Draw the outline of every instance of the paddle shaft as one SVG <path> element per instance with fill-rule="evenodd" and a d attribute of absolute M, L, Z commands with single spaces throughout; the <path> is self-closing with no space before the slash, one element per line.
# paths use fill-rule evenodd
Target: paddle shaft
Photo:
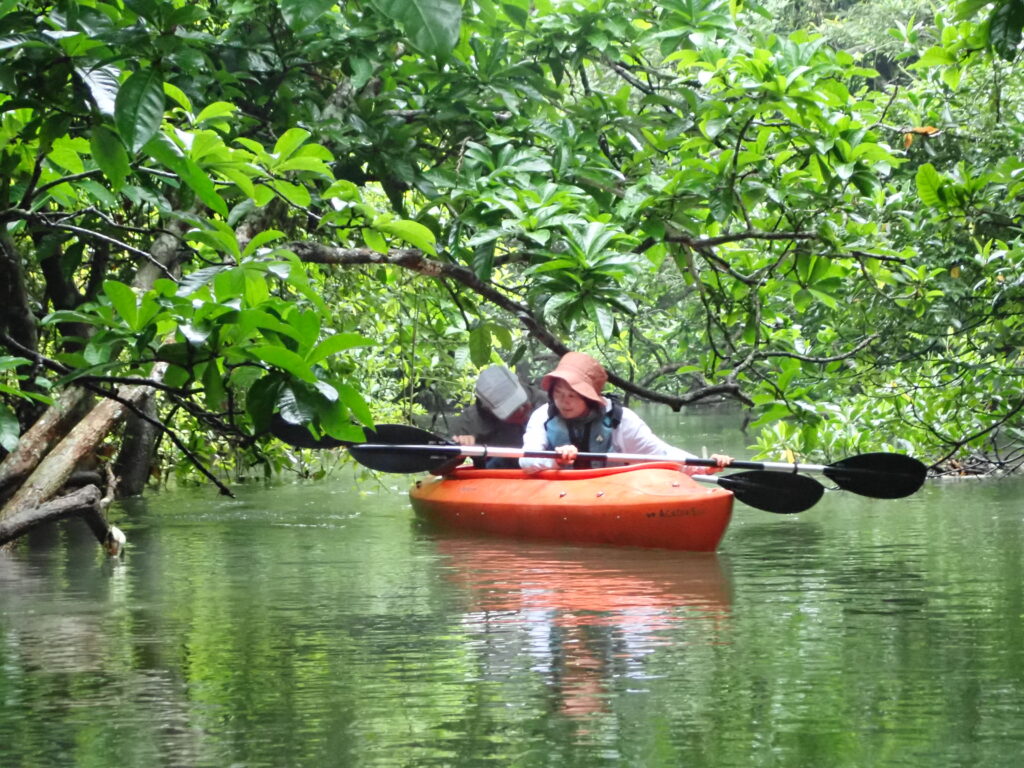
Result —
<path fill-rule="evenodd" d="M 533 451 L 515 448 L 502 448 L 478 445 L 462 446 L 443 443 L 427 444 L 405 444 L 397 442 L 384 444 L 364 443 L 350 446 L 349 451 L 358 462 L 373 470 L 407 474 L 426 471 L 442 471 L 463 457 L 496 458 L 556 458 L 560 455 L 555 451 Z M 749 471 L 725 475 L 693 475 L 694 479 L 716 484 L 733 493 L 736 499 L 753 507 L 780 514 L 785 514 L 804 511 L 819 501 L 825 488 L 815 480 L 805 475 L 764 471 Z M 621 463 L 669 461 L 678 464 L 685 464 L 687 459 L 644 454 L 600 453 L 582 453 L 581 457 Z"/>
<path fill-rule="evenodd" d="M 823 472 L 829 469 L 829 465 L 811 464 L 803 464 L 776 462 L 758 462 L 742 460 L 733 460 L 728 467 L 735 469 L 746 469 L 790 472 L 794 473 L 803 472 Z M 686 460 L 686 464 L 694 466 L 718 466 L 713 459 L 694 458 Z"/>
<path fill-rule="evenodd" d="M 433 456 L 463 456 L 469 458 L 536 458 L 557 459 L 560 453 L 550 450 L 529 450 L 518 448 L 477 445 L 429 445 L 373 444 L 367 443 L 353 446 L 357 451 L 427 453 Z M 714 467 L 718 464 L 713 459 L 683 458 L 661 455 L 620 453 L 608 453 L 578 452 L 577 459 L 627 463 L 635 463 L 665 461 L 689 465 Z M 732 466 L 742 466 L 743 462 L 733 462 Z"/>
<path fill-rule="evenodd" d="M 358 456 L 374 457 L 372 468 L 384 471 L 406 473 L 430 470 L 446 457 L 452 461 L 460 456 L 476 458 L 534 458 L 557 459 L 559 454 L 553 451 L 527 451 L 520 448 L 507 448 L 478 445 L 459 446 L 416 426 L 381 424 L 366 432 L 366 442 L 356 443 L 327 436 L 314 437 L 305 426 L 288 423 L 279 417 L 271 426 L 272 433 L 286 442 L 301 448 L 330 448 L 347 445 L 356 459 L 370 466 Z M 893 499 L 908 496 L 917 491 L 927 479 L 927 467 L 917 459 L 902 454 L 874 452 L 852 456 L 829 465 L 733 460 L 729 469 L 749 469 L 755 472 L 772 472 L 798 477 L 800 472 L 822 472 L 841 488 L 867 497 Z M 622 464 L 663 461 L 692 466 L 716 467 L 714 459 L 623 453 L 580 453 L 577 458 Z"/>

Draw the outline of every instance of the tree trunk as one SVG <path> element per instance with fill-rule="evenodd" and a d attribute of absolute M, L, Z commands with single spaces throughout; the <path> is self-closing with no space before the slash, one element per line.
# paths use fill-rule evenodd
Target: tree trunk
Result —
<path fill-rule="evenodd" d="M 20 437 L 17 447 L 0 464 L 0 506 L 13 494 L 17 486 L 25 480 L 57 442 L 64 437 L 76 422 L 81 418 L 91 401 L 84 390 L 73 387 L 64 391 L 58 400 Z M 0 521 L 4 518 L 0 510 Z"/>
<path fill-rule="evenodd" d="M 93 454 L 97 445 L 102 441 L 121 417 L 125 408 L 121 403 L 111 400 L 103 400 L 84 418 L 78 422 L 68 435 L 41 461 L 28 479 L 0 511 L 0 519 L 5 519 L 22 510 L 41 505 L 62 488 L 82 459 Z M 138 398 L 146 388 L 137 386 L 121 389 L 126 399 Z"/>
<path fill-rule="evenodd" d="M 0 512 L 0 522 L 18 515 L 27 514 L 43 505 L 62 489 L 83 459 L 94 454 L 97 447 L 123 417 L 127 407 L 118 401 L 105 398 L 92 408 L 54 448 L 46 454 L 46 446 L 53 441 L 30 440 L 16 462 L 12 462 L 9 479 L 0 489 L 21 483 L 17 491 L 10 495 Z M 172 277 L 177 273 L 180 237 L 190 226 L 187 222 L 179 219 L 168 224 L 167 230 L 156 239 L 150 251 L 152 258 L 141 265 L 132 286 L 143 290 L 150 289 L 158 277 Z M 137 407 L 153 395 L 153 388 L 143 385 L 120 388 L 118 398 Z M 12 259 L 15 255 L 8 240 L 3 240 L 0 256 L 0 278 L 10 266 L 20 267 L 20 263 Z M 85 519 L 97 534 L 103 529 L 111 530 L 102 519 L 101 511 L 97 510 L 98 517 L 86 514 Z M 156 383 L 162 379 L 166 366 L 159 363 L 150 376 Z M 0 321 L 9 320 L 0 306 Z M 33 432 L 34 427 L 22 437 L 22 441 Z M 40 426 L 41 433 L 52 428 Z M 0 289 L 5 287 L 1 278 Z"/>
<path fill-rule="evenodd" d="M 150 475 L 155 447 L 159 434 L 157 427 L 151 422 L 130 413 L 126 420 L 121 447 L 115 465 L 114 472 L 118 479 L 118 496 L 122 498 L 142 494 Z M 156 408 L 153 397 L 149 396 L 140 406 L 140 410 L 151 417 L 156 417 Z"/>
<path fill-rule="evenodd" d="M 26 347 L 33 350 L 37 349 L 38 337 L 34 316 L 31 311 L 20 254 L 10 237 L 4 234 L 0 236 L 0 329 L 6 329 L 10 336 Z"/>
<path fill-rule="evenodd" d="M 42 505 L 21 511 L 0 522 L 0 548 L 29 532 L 36 527 L 75 515 L 80 516 L 109 554 L 115 556 L 120 554 L 125 540 L 124 534 L 114 526 L 109 525 L 104 516 L 104 509 L 110 499 L 101 497 L 101 491 L 94 485 L 87 485 L 64 496 L 52 500 Z"/>

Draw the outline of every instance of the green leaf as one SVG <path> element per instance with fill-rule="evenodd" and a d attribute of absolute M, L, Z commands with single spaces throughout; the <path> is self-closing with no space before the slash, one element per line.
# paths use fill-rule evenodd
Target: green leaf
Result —
<path fill-rule="evenodd" d="M 614 314 L 609 307 L 596 301 L 586 301 L 586 307 L 589 315 L 602 336 L 606 341 L 611 339 L 614 335 L 615 319 Z"/>
<path fill-rule="evenodd" d="M 170 83 L 164 82 L 163 87 L 165 95 L 171 99 L 181 107 L 187 111 L 192 111 L 192 103 L 183 90 Z"/>
<path fill-rule="evenodd" d="M 270 187 L 290 203 L 304 209 L 309 206 L 311 202 L 311 196 L 309 190 L 305 187 L 278 179 L 270 183 Z"/>
<path fill-rule="evenodd" d="M 200 347 L 204 345 L 212 333 L 212 329 L 204 327 L 198 327 L 188 323 L 183 323 L 178 326 L 177 330 L 186 340 L 191 347 Z"/>
<path fill-rule="evenodd" d="M 362 228 L 361 231 L 365 244 L 373 250 L 386 255 L 388 252 L 388 246 L 386 241 L 382 235 L 376 230 L 368 228 Z"/>
<path fill-rule="evenodd" d="M 446 57 L 458 42 L 461 23 L 461 5 L 459 0 L 371 0 L 372 5 L 379 11 L 399 24 L 408 36 L 413 45 L 423 53 L 440 57 Z"/>
<path fill-rule="evenodd" d="M 933 46 L 926 51 L 917 61 L 907 68 L 911 70 L 925 69 L 938 66 L 946 66 L 955 65 L 957 62 L 954 56 L 944 48 L 939 46 Z"/>
<path fill-rule="evenodd" d="M 302 380 L 311 383 L 315 382 L 316 378 L 310 366 L 300 357 L 295 353 L 282 346 L 266 344 L 248 346 L 247 351 L 257 359 L 281 369 Z"/>
<path fill-rule="evenodd" d="M 237 240 L 234 233 L 229 230 L 226 232 L 219 228 L 212 228 L 203 230 L 193 229 L 186 233 L 185 238 L 188 242 L 202 243 L 217 251 L 233 256 L 237 259 L 240 255 Z"/>
<path fill-rule="evenodd" d="M 262 272 L 253 270 L 245 270 L 245 285 L 244 298 L 247 305 L 252 306 L 259 306 L 269 298 L 269 290 L 265 276 Z"/>
<path fill-rule="evenodd" d="M 491 323 L 489 327 L 493 338 L 497 340 L 504 349 L 511 350 L 513 346 L 513 339 L 512 332 L 504 326 Z"/>
<path fill-rule="evenodd" d="M 982 8 L 989 4 L 993 0 L 961 0 L 956 6 L 956 11 L 953 17 L 953 21 L 961 21 L 972 17 Z"/>
<path fill-rule="evenodd" d="M 226 392 L 220 370 L 216 360 L 211 360 L 205 367 L 203 374 L 204 398 L 207 409 L 215 413 L 223 411 L 226 400 Z"/>
<path fill-rule="evenodd" d="M 798 312 L 802 313 L 812 306 L 814 297 L 810 291 L 801 288 L 795 292 L 792 299 L 794 307 Z"/>
<path fill-rule="evenodd" d="M 269 373 L 256 381 L 251 385 L 246 393 L 245 408 L 246 412 L 252 420 L 255 434 L 260 434 L 267 431 L 270 425 L 272 414 L 285 382 L 280 375 L 275 373 Z"/>
<path fill-rule="evenodd" d="M 131 171 L 129 158 L 119 137 L 112 131 L 104 126 L 100 125 L 93 128 L 90 143 L 90 149 L 93 159 L 110 182 L 115 191 L 120 190 Z"/>
<path fill-rule="evenodd" d="M 314 22 L 334 5 L 336 4 L 336 0 L 280 0 L 279 6 L 286 23 L 293 32 L 300 32 Z"/>
<path fill-rule="evenodd" d="M 318 380 L 314 383 L 313 387 L 319 395 L 331 403 L 336 403 L 339 398 L 338 390 L 328 382 L 322 380 Z"/>
<path fill-rule="evenodd" d="M 303 397 L 301 391 L 290 386 L 283 386 L 281 390 L 276 405 L 283 419 L 289 423 L 299 425 L 312 423 L 317 414 L 316 403 L 310 398 Z"/>
<path fill-rule="evenodd" d="M 501 4 L 502 8 L 508 16 L 510 20 L 522 27 L 526 26 L 529 15 L 531 4 L 528 0 L 503 0 Z"/>
<path fill-rule="evenodd" d="M 301 354 L 305 357 L 320 337 L 322 317 L 315 311 L 293 311 L 288 314 L 286 319 L 297 333 Z"/>
<path fill-rule="evenodd" d="M 359 346 L 369 346 L 376 343 L 358 333 L 343 332 L 335 334 L 320 342 L 307 354 L 306 359 L 310 365 L 314 365 L 339 352 Z"/>
<path fill-rule="evenodd" d="M 255 200 L 257 196 L 256 189 L 251 178 L 239 169 L 230 167 L 226 167 L 220 165 L 211 169 L 221 177 L 234 183 L 244 195 Z"/>
<path fill-rule="evenodd" d="M 956 90 L 958 89 L 964 73 L 963 70 L 958 67 L 945 67 L 940 76 L 943 82 L 952 90 Z"/>
<path fill-rule="evenodd" d="M 137 298 L 132 289 L 126 284 L 112 280 L 105 280 L 103 285 L 104 292 L 113 305 L 115 310 L 120 317 L 124 319 L 129 328 L 137 331 Z"/>
<path fill-rule="evenodd" d="M 166 136 L 162 134 L 158 134 L 143 147 L 145 154 L 160 163 L 167 168 L 178 173 L 184 162 L 184 157 L 180 149 Z"/>
<path fill-rule="evenodd" d="M 284 238 L 285 234 L 279 230 L 273 229 L 262 231 L 252 238 L 246 246 L 242 254 L 243 257 L 249 257 L 266 244 L 270 242 Z"/>
<path fill-rule="evenodd" d="M 245 339 L 257 328 L 266 338 L 273 339 L 275 334 L 283 335 L 301 343 L 300 335 L 297 329 L 293 328 L 291 324 L 283 322 L 275 316 L 262 310 L 254 309 L 245 309 L 238 313 L 238 319 L 235 327 L 237 332 L 236 339 Z M 244 284 L 244 275 L 241 276 Z M 266 330 L 270 333 L 262 333 Z"/>
<path fill-rule="evenodd" d="M 115 122 L 121 137 L 131 154 L 138 152 L 159 130 L 163 118 L 165 102 L 162 75 L 154 69 L 136 71 L 122 84 L 118 92 L 115 104 Z"/>
<path fill-rule="evenodd" d="M 341 400 L 363 425 L 372 426 L 374 423 L 371 412 L 362 395 L 354 388 L 350 385 L 346 384 L 339 384 L 337 387 Z M 340 437 L 336 433 L 335 437 Z"/>
<path fill-rule="evenodd" d="M 998 4 L 992 13 L 989 23 L 989 40 L 992 47 L 1000 57 L 1007 61 L 1014 61 L 1017 55 L 1022 36 L 1022 26 L 1024 26 L 1024 0 L 1006 0 Z"/>
<path fill-rule="evenodd" d="M 937 208 L 945 208 L 944 202 L 940 190 L 943 183 L 943 179 L 932 164 L 926 163 L 919 167 L 915 177 L 916 184 L 919 197 L 926 205 Z"/>
<path fill-rule="evenodd" d="M 199 199 L 215 212 L 226 218 L 229 213 L 225 202 L 218 194 L 211 178 L 199 165 L 189 158 L 183 158 L 179 170 L 180 174 L 187 184 L 196 194 Z"/>
<path fill-rule="evenodd" d="M 85 169 L 79 151 L 81 147 L 82 140 L 69 140 L 65 137 L 54 140 L 52 148 L 48 155 L 49 160 L 74 174 L 81 174 Z"/>
<path fill-rule="evenodd" d="M 9 452 L 14 451 L 18 444 L 20 436 L 20 426 L 17 418 L 13 411 L 6 405 L 0 404 L 0 446 Z"/>
<path fill-rule="evenodd" d="M 205 122 L 221 120 L 233 116 L 237 111 L 237 107 L 229 102 L 217 101 L 205 106 L 194 121 L 194 125 L 199 125 Z"/>
<path fill-rule="evenodd" d="M 32 363 L 29 359 L 21 357 L 0 357 L 0 371 L 6 371 L 13 370 L 24 365 Z"/>
<path fill-rule="evenodd" d="M 197 270 L 183 277 L 177 287 L 175 294 L 180 297 L 188 296 L 194 293 L 215 279 L 221 273 L 230 270 L 231 267 L 224 265 L 217 265 Z"/>
<path fill-rule="evenodd" d="M 478 367 L 482 367 L 490 361 L 492 345 L 490 330 L 486 325 L 481 325 L 474 328 L 470 333 L 469 342 L 470 358 L 474 365 Z"/>
<path fill-rule="evenodd" d="M 309 172 L 324 176 L 333 180 L 333 176 L 329 167 L 324 161 L 317 158 L 293 156 L 286 160 L 273 166 L 273 171 L 277 173 L 283 173 L 291 171 Z"/>
<path fill-rule="evenodd" d="M 380 224 L 375 224 L 375 228 L 398 237 L 425 252 L 432 255 L 436 255 L 435 244 L 436 240 L 433 232 L 425 226 L 417 222 L 408 220 L 398 220 Z"/>
<path fill-rule="evenodd" d="M 105 67 L 90 68 L 76 67 L 75 72 L 89 90 L 94 104 L 99 112 L 106 117 L 114 117 L 116 101 L 118 96 L 119 84 L 117 73 L 112 67 Z"/>
<path fill-rule="evenodd" d="M 283 161 L 289 158 L 310 136 L 310 132 L 304 129 L 296 128 L 290 128 L 276 141 L 273 153 L 279 161 Z"/>

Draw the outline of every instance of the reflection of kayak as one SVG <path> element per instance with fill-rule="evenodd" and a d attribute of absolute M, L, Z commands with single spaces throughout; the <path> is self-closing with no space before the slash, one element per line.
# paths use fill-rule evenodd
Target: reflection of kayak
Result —
<path fill-rule="evenodd" d="M 519 470 L 492 470 L 460 468 L 445 476 L 417 482 L 409 493 L 414 509 L 424 518 L 443 527 L 503 535 L 578 543 L 589 543 L 711 552 L 717 548 L 731 517 L 733 494 L 718 486 L 701 486 L 671 462 L 653 462 L 644 464 L 588 470 L 545 470 L 531 475 Z"/>
<path fill-rule="evenodd" d="M 446 536 L 438 541 L 439 552 L 451 559 L 453 578 L 467 589 L 473 600 L 474 610 L 487 612 L 556 611 L 560 624 L 625 624 L 650 622 L 655 616 L 667 617 L 680 606 L 716 615 L 728 611 L 732 601 L 729 581 L 716 554 L 702 553 L 685 554 L 621 549 L 570 547 L 549 544 L 503 543 L 490 540 Z"/>
<path fill-rule="evenodd" d="M 565 545 L 546 542 L 503 541 L 473 534 L 451 532 L 436 534 L 437 552 L 447 561 L 442 573 L 467 597 L 460 627 L 479 638 L 481 674 L 491 680 L 521 674 L 525 666 L 547 684 L 562 715 L 585 720 L 607 710 L 617 680 L 634 673 L 645 677 L 641 659 L 659 648 L 678 645 L 714 645 L 721 641 L 721 629 L 731 613 L 731 590 L 727 572 L 716 553 Z"/>

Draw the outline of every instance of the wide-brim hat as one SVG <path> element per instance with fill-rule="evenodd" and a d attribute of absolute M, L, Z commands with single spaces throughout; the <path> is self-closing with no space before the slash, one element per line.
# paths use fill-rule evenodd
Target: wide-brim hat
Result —
<path fill-rule="evenodd" d="M 575 352 L 568 352 L 560 360 L 554 371 L 544 376 L 541 382 L 541 386 L 545 391 L 550 392 L 556 380 L 562 380 L 572 388 L 579 395 L 589 401 L 600 404 L 604 402 L 600 393 L 607 381 L 607 374 L 603 366 L 595 359 L 585 353 Z"/>
<path fill-rule="evenodd" d="M 500 365 L 494 365 L 485 369 L 480 373 L 475 388 L 476 396 L 485 407 L 499 419 L 505 420 L 529 402 L 529 397 L 516 376 L 507 367 Z"/>

